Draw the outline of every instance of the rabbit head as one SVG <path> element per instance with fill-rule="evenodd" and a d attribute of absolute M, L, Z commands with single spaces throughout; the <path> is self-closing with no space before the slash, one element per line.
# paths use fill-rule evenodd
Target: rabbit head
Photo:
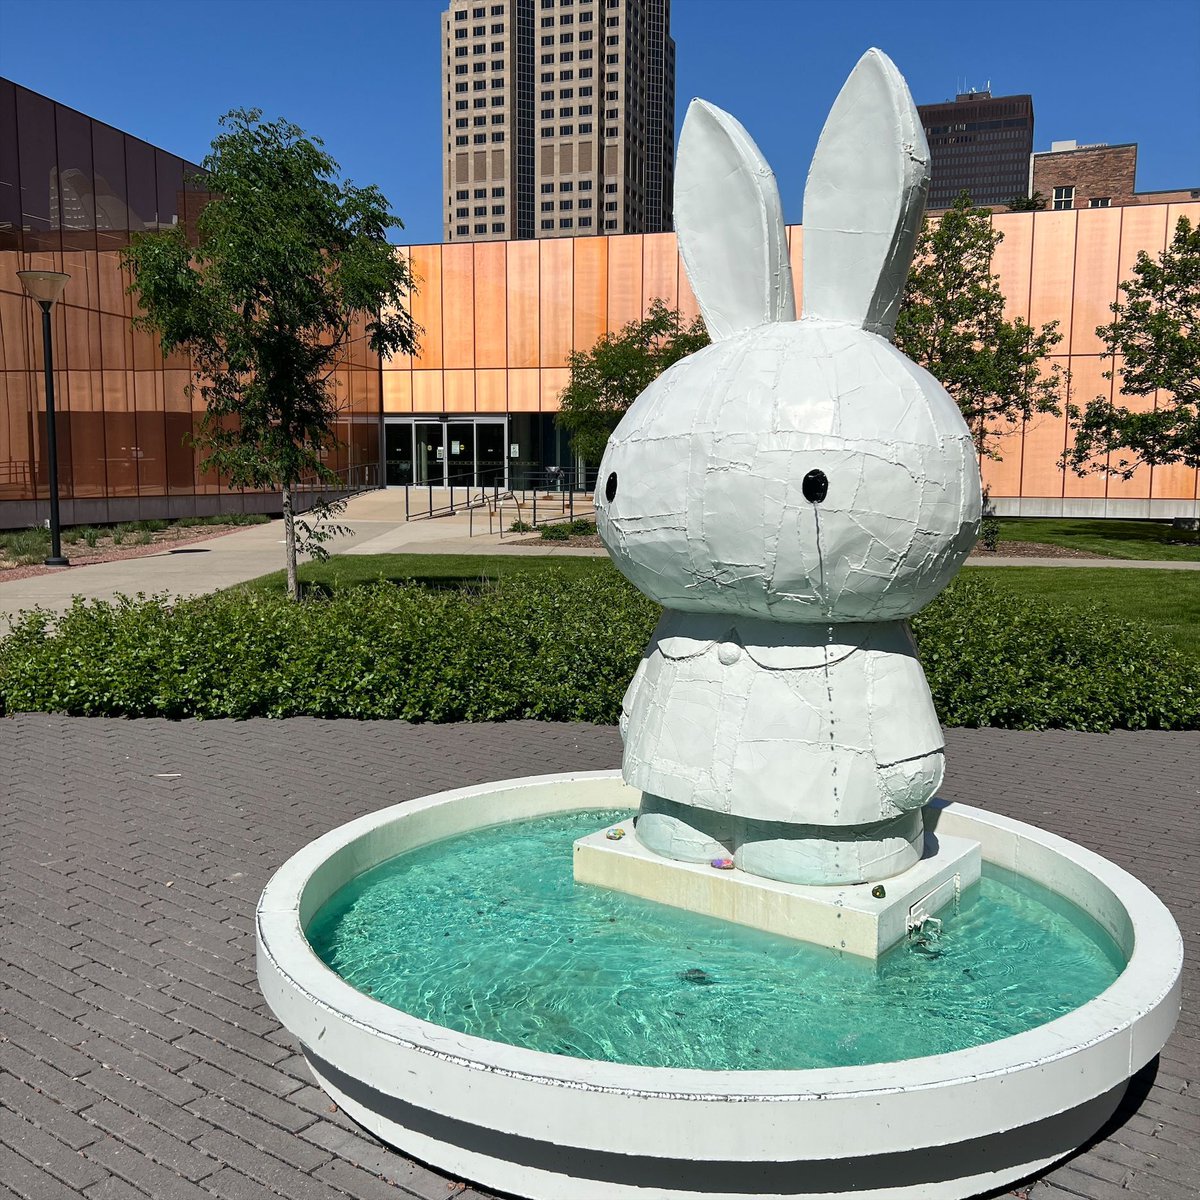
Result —
<path fill-rule="evenodd" d="M 598 531 L 618 568 L 643 592 L 670 608 L 807 623 L 901 619 L 921 609 L 950 581 L 976 539 L 981 507 L 979 472 L 969 433 L 955 403 L 935 379 L 890 344 L 928 187 L 928 148 L 905 81 L 885 54 L 872 49 L 859 61 L 833 105 L 811 165 L 803 202 L 804 315 L 798 321 L 780 200 L 774 176 L 744 128 L 728 114 L 702 101 L 691 102 L 680 141 L 674 213 L 684 265 L 714 343 L 665 371 L 632 405 L 612 435 L 601 463 L 596 492 Z"/>

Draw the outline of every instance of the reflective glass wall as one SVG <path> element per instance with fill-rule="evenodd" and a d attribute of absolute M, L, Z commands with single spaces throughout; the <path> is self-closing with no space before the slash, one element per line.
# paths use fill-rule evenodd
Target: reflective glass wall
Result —
<path fill-rule="evenodd" d="M 64 521 L 89 523 L 234 510 L 278 511 L 277 496 L 230 491 L 216 476 L 201 472 L 189 441 L 201 407 L 186 394 L 191 367 L 187 355 L 164 356 L 155 338 L 133 329 L 134 301 L 125 293 L 129 279 L 120 269 L 119 252 L 133 233 L 192 222 L 205 197 L 192 181 L 199 167 L 5 80 L 0 80 L 0 526 L 27 526 L 46 516 L 45 406 L 40 309 L 25 296 L 16 273 L 24 269 L 64 271 L 72 277 L 52 313 L 60 486 Z M 334 380 L 345 418 L 339 424 L 339 448 L 328 463 L 353 483 L 377 481 L 380 455 L 380 365 L 359 329 Z"/>

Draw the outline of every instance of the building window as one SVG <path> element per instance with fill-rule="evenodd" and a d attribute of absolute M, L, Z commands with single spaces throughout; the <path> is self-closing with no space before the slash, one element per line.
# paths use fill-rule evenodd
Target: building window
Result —
<path fill-rule="evenodd" d="M 552 218 L 550 219 L 543 219 L 540 223 L 540 228 L 543 230 L 552 230 L 554 227 L 554 222 Z"/>
<path fill-rule="evenodd" d="M 488 215 L 487 206 L 475 206 L 473 215 L 477 217 L 483 217 Z"/>
<path fill-rule="evenodd" d="M 561 107 L 559 114 L 560 118 L 566 119 L 574 116 L 574 107 L 569 105 Z M 564 98 L 571 89 L 570 89 L 566 89 L 563 94 Z"/>
<path fill-rule="evenodd" d="M 590 227 L 592 224 L 592 218 L 589 216 L 581 216 L 578 220 L 578 224 L 580 228 Z"/>
<path fill-rule="evenodd" d="M 540 40 L 540 45 L 544 47 L 554 46 L 554 37 L 552 33 L 547 35 L 543 35 Z"/>
<path fill-rule="evenodd" d="M 455 58 L 461 58 L 466 57 L 468 52 L 465 46 L 455 47 Z"/>
<path fill-rule="evenodd" d="M 593 71 L 591 67 L 580 68 L 579 75 L 579 79 L 588 79 L 592 77 Z M 582 57 L 590 57 L 590 51 L 580 56 Z"/>
<path fill-rule="evenodd" d="M 455 210 L 455 216 L 459 218 L 465 218 L 470 215 L 467 207 L 460 207 Z"/>
<path fill-rule="evenodd" d="M 505 133 L 502 131 L 492 131 L 491 138 L 492 143 L 503 143 L 505 139 Z"/>
<path fill-rule="evenodd" d="M 569 124 L 567 125 L 563 125 L 559 127 L 559 136 L 573 136 L 574 132 L 574 126 Z"/>
<path fill-rule="evenodd" d="M 455 196 L 456 200 L 468 200 L 468 189 L 461 189 L 456 191 Z"/>
<path fill-rule="evenodd" d="M 615 194 L 618 190 L 618 186 L 615 182 L 610 182 L 605 184 L 605 192 L 608 194 Z"/>
<path fill-rule="evenodd" d="M 549 138 L 553 136 L 554 132 L 553 127 L 546 127 L 541 129 L 540 136 L 543 138 Z"/>
<path fill-rule="evenodd" d="M 486 133 L 481 133 L 473 135 L 473 144 L 479 145 L 487 143 L 487 137 Z"/>
<path fill-rule="evenodd" d="M 474 126 L 479 127 L 486 126 L 487 122 L 486 116 L 476 116 L 474 119 Z"/>
<path fill-rule="evenodd" d="M 504 125 L 505 120 L 504 114 L 500 113 L 492 114 L 491 123 L 494 125 Z"/>
<path fill-rule="evenodd" d="M 551 108 L 541 110 L 540 115 L 540 119 L 545 120 L 553 120 L 554 116 L 554 110 Z"/>
<path fill-rule="evenodd" d="M 487 234 L 487 224 L 475 224 L 474 229 L 476 234 Z"/>
<path fill-rule="evenodd" d="M 582 135 L 591 134 L 593 131 L 593 126 L 591 122 L 584 122 L 579 124 L 579 134 Z"/>
<path fill-rule="evenodd" d="M 559 201 L 559 211 L 572 211 L 574 206 L 573 200 L 568 199 Z"/>
<path fill-rule="evenodd" d="M 1089 199 L 1089 208 L 1105 208 L 1110 207 L 1110 197 L 1094 197 Z"/>
<path fill-rule="evenodd" d="M 455 66 L 455 75 L 462 75 L 467 73 L 467 66 L 464 64 Z"/>
<path fill-rule="evenodd" d="M 578 207 L 581 209 L 590 209 L 592 205 L 592 201 L 590 198 L 582 197 L 578 201 Z"/>
<path fill-rule="evenodd" d="M 573 218 L 564 218 L 559 221 L 559 229 L 569 229 L 573 227 Z"/>
<path fill-rule="evenodd" d="M 553 192 L 555 185 L 551 182 L 545 182 L 540 185 L 540 191 L 544 194 Z"/>
<path fill-rule="evenodd" d="M 455 13 L 455 21 L 465 21 L 467 18 L 467 13 L 464 9 Z"/>
<path fill-rule="evenodd" d="M 469 233 L 469 227 L 466 225 L 457 225 L 455 231 L 457 236 L 467 236 Z"/>
<path fill-rule="evenodd" d="M 504 5 L 493 5 L 490 9 L 490 16 L 502 16 L 504 12 Z"/>
<path fill-rule="evenodd" d="M 503 53 L 504 49 L 504 45 L 503 42 L 494 42 L 490 45 L 492 54 Z"/>
<path fill-rule="evenodd" d="M 492 205 L 491 212 L 492 216 L 503 216 L 505 212 L 505 205 Z"/>
<path fill-rule="evenodd" d="M 618 208 L 618 201 L 606 201 L 604 207 L 606 212 L 615 212 Z"/>
<path fill-rule="evenodd" d="M 540 210 L 543 212 L 553 212 L 555 207 L 553 199 L 548 201 L 542 201 L 540 205 Z"/>
<path fill-rule="evenodd" d="M 1075 190 L 1074 186 L 1065 186 L 1053 188 L 1053 210 L 1062 210 L 1074 208 L 1074 196 Z"/>
<path fill-rule="evenodd" d="M 491 227 L 493 233 L 504 233 L 506 227 L 502 221 L 497 223 L 493 223 Z"/>
<path fill-rule="evenodd" d="M 491 194 L 493 198 L 503 198 L 506 193 L 504 185 L 491 188 Z"/>
<path fill-rule="evenodd" d="M 591 191 L 593 185 L 591 179 L 587 179 L 579 181 L 579 191 Z"/>
<path fill-rule="evenodd" d="M 543 53 L 540 57 L 540 63 L 543 65 L 549 65 L 554 63 L 554 54 L 552 53 Z"/>
<path fill-rule="evenodd" d="M 614 219 L 606 219 L 605 224 L 605 228 L 608 230 L 615 230 L 617 227 L 617 221 Z"/>
<path fill-rule="evenodd" d="M 455 146 L 466 146 L 470 140 L 467 135 L 458 135 L 455 139 Z"/>

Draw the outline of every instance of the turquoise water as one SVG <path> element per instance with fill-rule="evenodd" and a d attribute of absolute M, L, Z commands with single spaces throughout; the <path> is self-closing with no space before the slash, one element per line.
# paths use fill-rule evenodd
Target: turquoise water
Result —
<path fill-rule="evenodd" d="M 953 1051 L 1010 1036 L 1063 1015 L 1104 991 L 1125 965 L 1118 948 L 1085 913 L 1031 881 L 987 866 L 981 883 L 964 893 L 958 912 L 944 909 L 944 933 L 935 944 L 902 943 L 875 964 L 572 881 L 573 840 L 631 814 L 591 810 L 520 821 L 475 831 L 401 855 L 362 875 L 335 893 L 309 924 L 308 938 L 319 956 L 354 987 L 407 1013 L 460 1032 L 551 1053 L 640 1065 L 710 1069 L 797 1069 L 891 1061 Z"/>

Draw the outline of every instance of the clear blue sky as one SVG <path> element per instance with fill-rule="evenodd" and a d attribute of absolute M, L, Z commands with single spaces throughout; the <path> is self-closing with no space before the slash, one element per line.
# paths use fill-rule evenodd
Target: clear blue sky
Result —
<path fill-rule="evenodd" d="M 1200 185 L 1200 4 L 1162 0 L 992 0 L 986 4 L 959 0 L 674 0 L 672 24 L 677 48 L 677 122 L 692 95 L 702 96 L 733 112 L 749 129 L 778 173 L 787 220 L 799 221 L 805 174 L 825 113 L 860 52 L 874 44 L 893 56 L 919 104 L 949 98 L 962 83 L 1002 94 L 1030 92 L 1035 104 L 1035 149 L 1048 149 L 1052 139 L 1139 144 L 1138 188 L 1147 191 Z M 408 227 L 394 241 L 428 242 L 441 239 L 440 0 L 0 0 L 0 74 L 196 162 L 207 152 L 218 115 L 235 106 L 257 106 L 319 135 L 352 180 L 378 184 Z"/>

